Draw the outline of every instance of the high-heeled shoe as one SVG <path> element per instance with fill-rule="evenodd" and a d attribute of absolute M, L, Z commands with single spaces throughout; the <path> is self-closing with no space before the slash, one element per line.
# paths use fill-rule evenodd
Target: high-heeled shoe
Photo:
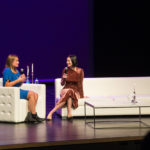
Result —
<path fill-rule="evenodd" d="M 47 118 L 46 121 L 52 121 L 52 117 L 51 119 Z"/>
<path fill-rule="evenodd" d="M 51 118 L 48 118 L 49 115 L 48 115 L 46 120 L 48 121 L 52 121 L 52 115 Z"/>
<path fill-rule="evenodd" d="M 49 113 L 46 119 L 48 121 L 52 121 L 52 117 L 53 115 L 49 115 Z M 50 116 L 50 118 L 48 117 Z"/>

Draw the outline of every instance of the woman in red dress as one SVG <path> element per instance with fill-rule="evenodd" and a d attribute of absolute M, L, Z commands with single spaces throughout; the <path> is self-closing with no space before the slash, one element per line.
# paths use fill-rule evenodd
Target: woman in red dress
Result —
<path fill-rule="evenodd" d="M 83 84 L 84 72 L 82 68 L 77 67 L 77 57 L 73 55 L 71 55 L 67 57 L 67 67 L 63 70 L 62 75 L 61 81 L 61 85 L 64 86 L 62 90 L 61 91 L 60 95 L 60 99 L 57 103 L 55 107 L 50 111 L 47 117 L 47 120 L 52 120 L 52 116 L 54 112 L 55 112 L 60 108 L 64 106 L 66 103 L 68 112 L 67 118 L 70 119 L 68 120 L 72 119 L 72 115 L 71 111 L 72 107 L 75 108 L 79 107 L 78 106 L 78 99 L 84 97 L 83 88 Z"/>

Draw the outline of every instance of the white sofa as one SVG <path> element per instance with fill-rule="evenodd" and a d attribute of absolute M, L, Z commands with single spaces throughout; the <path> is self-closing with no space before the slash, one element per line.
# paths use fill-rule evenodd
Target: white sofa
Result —
<path fill-rule="evenodd" d="M 26 116 L 28 111 L 28 101 L 23 99 L 21 101 L 20 98 L 20 91 L 19 93 L 20 88 L 16 87 L 3 87 L 1 82 L 0 89 L 0 122 L 12 122 L 16 123 L 20 122 L 24 122 Z M 36 108 L 37 114 L 38 112 L 39 117 L 44 118 L 45 118 L 46 112 L 46 88 L 44 84 L 23 84 L 21 87 L 21 89 L 31 90 L 37 92 L 39 96 Z M 2 79 L 0 79 L 0 81 L 2 81 Z"/>
<path fill-rule="evenodd" d="M 150 77 L 108 77 L 106 78 L 85 78 L 83 84 L 84 91 L 84 95 L 89 97 L 90 98 L 85 98 L 79 99 L 78 104 L 79 105 L 77 109 L 72 109 L 72 112 L 73 116 L 84 116 L 84 104 L 85 100 L 87 101 L 91 101 L 95 100 L 100 101 L 105 101 L 105 100 L 109 103 L 110 101 L 117 100 L 122 102 L 124 101 L 131 100 L 131 95 L 133 91 L 134 86 L 135 88 L 137 98 L 137 102 L 139 100 L 146 101 L 150 101 Z M 134 108 L 123 108 L 125 109 L 118 108 L 114 109 L 108 108 L 106 109 L 96 110 L 96 115 L 101 116 L 123 115 L 137 115 L 138 113 L 138 109 Z M 55 103 L 59 100 L 60 96 L 60 92 L 62 88 L 62 87 L 60 83 L 61 78 L 57 78 L 56 80 L 55 78 Z M 67 116 L 67 109 L 68 108 L 64 107 L 63 108 L 58 110 L 57 113 L 64 118 Z M 150 113 L 150 108 L 148 107 L 146 108 L 142 108 L 142 115 L 149 115 Z M 89 116 L 93 115 L 93 111 L 91 108 L 87 108 L 87 115 Z"/>

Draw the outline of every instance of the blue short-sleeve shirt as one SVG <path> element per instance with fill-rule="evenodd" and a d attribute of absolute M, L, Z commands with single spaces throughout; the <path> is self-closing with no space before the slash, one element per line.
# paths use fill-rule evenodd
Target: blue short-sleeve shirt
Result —
<path fill-rule="evenodd" d="M 17 73 L 13 73 L 10 68 L 5 68 L 3 72 L 3 86 L 5 86 L 5 84 L 7 81 L 11 82 L 17 80 L 21 74 L 20 73 L 17 69 Z M 20 89 L 20 99 L 27 99 L 28 92 L 30 92 L 28 90 L 24 90 Z M 17 84 L 13 86 L 15 87 L 20 87 L 21 85 L 21 83 L 17 83 Z"/>

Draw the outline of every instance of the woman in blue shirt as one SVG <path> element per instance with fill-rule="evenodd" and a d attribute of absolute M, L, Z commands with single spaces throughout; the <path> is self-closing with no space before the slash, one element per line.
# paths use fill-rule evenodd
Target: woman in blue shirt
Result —
<path fill-rule="evenodd" d="M 5 70 L 4 68 L 3 75 L 3 86 L 8 87 L 19 87 L 25 82 L 26 78 L 25 74 L 20 74 L 20 73 L 17 69 L 18 66 L 19 68 L 19 60 L 18 56 L 14 55 L 9 55 L 6 61 Z M 35 109 L 37 102 L 38 98 L 38 94 L 32 91 L 24 90 L 20 89 L 20 99 L 27 99 L 29 102 L 29 111 L 25 120 L 25 122 L 29 123 L 34 122 L 32 123 L 38 122 L 42 122 L 44 119 L 38 117 L 37 113 L 36 112 L 36 107 Z"/>

